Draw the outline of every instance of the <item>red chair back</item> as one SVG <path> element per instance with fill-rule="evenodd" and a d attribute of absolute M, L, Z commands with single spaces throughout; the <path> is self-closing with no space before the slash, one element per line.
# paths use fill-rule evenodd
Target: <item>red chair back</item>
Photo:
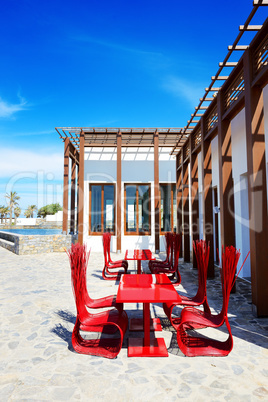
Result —
<path fill-rule="evenodd" d="M 172 284 L 177 284 L 177 285 L 181 283 L 181 276 L 179 270 L 179 261 L 181 242 L 181 235 L 179 234 L 172 234 L 173 242 L 173 252 L 174 256 L 173 263 L 173 268 L 174 272 L 177 272 L 177 280 Z"/>
<path fill-rule="evenodd" d="M 109 263 L 110 252 L 110 248 L 111 234 L 109 232 L 105 232 L 104 234 L 103 232 L 103 238 L 102 236 L 103 242 L 103 249 L 104 253 L 105 265 L 108 265 Z"/>
<path fill-rule="evenodd" d="M 198 272 L 198 289 L 196 297 L 202 299 L 207 296 L 206 295 L 206 289 L 207 275 L 208 265 L 210 250 L 210 243 L 203 240 L 195 241 L 193 241 L 193 248 L 196 256 Z"/>
<path fill-rule="evenodd" d="M 239 250 L 232 246 L 222 248 L 222 267 L 221 274 L 222 290 L 223 298 L 222 313 L 223 317 L 227 318 L 228 307 L 231 290 L 233 286 L 240 271 L 245 263 L 246 259 L 242 265 L 236 277 L 235 275 L 237 266 L 241 254 Z"/>
<path fill-rule="evenodd" d="M 72 244 L 70 250 L 66 251 L 69 258 L 71 270 L 72 287 L 76 304 L 77 311 L 77 315 L 82 322 L 84 317 L 89 316 L 85 306 L 86 304 L 87 291 L 86 284 L 86 273 L 90 252 L 87 251 L 85 245 L 80 245 L 78 242 L 76 245 Z"/>
<path fill-rule="evenodd" d="M 166 259 L 162 262 L 172 264 L 173 252 L 173 233 L 169 232 L 166 232 L 165 234 L 166 252 Z"/>

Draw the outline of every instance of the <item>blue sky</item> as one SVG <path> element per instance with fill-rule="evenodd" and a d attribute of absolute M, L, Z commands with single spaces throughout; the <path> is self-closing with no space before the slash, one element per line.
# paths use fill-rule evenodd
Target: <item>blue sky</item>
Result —
<path fill-rule="evenodd" d="M 211 78 L 218 71 L 218 62 L 223 60 L 227 52 L 227 46 L 232 44 L 238 33 L 238 26 L 244 23 L 252 8 L 252 0 L 198 1 L 166 1 L 150 0 L 122 1 L 80 0 L 76 1 L 48 0 L 43 2 L 31 0 L 9 0 L 2 5 L 0 19 L 1 62 L 0 67 L 0 136 L 1 142 L 0 177 L 0 206 L 6 203 L 4 196 L 6 192 L 17 191 L 21 198 L 19 204 L 23 211 L 29 204 L 37 204 L 38 208 L 50 202 L 62 202 L 63 145 L 54 128 L 58 126 L 131 127 L 180 127 L 185 126 Z M 263 6 L 263 11 L 258 13 L 259 22 L 263 22 L 268 9 Z"/>

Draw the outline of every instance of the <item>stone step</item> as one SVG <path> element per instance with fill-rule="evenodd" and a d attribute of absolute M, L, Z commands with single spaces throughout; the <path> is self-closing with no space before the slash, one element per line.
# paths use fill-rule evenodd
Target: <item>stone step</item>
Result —
<path fill-rule="evenodd" d="M 3 239 L 4 238 L 0 238 L 0 246 L 10 251 L 15 252 L 15 243 L 11 241 Z"/>

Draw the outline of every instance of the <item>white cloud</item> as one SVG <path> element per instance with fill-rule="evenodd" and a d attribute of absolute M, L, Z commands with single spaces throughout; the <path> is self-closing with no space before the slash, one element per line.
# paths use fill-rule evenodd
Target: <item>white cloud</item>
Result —
<path fill-rule="evenodd" d="M 50 174 L 51 178 L 58 180 L 62 179 L 63 175 L 63 157 L 62 153 L 55 153 L 51 154 L 47 153 L 43 153 L 39 151 L 32 151 L 20 149 L 3 148 L 1 149 L 0 170 L 0 177 L 10 179 L 15 175 L 17 175 L 22 179 L 25 174 L 25 178 L 29 178 L 34 177 L 41 172 L 45 175 Z"/>
<path fill-rule="evenodd" d="M 19 102 L 19 103 L 12 104 L 5 101 L 0 97 L 0 118 L 9 118 L 13 116 L 16 113 L 23 110 L 26 110 L 28 107 L 29 106 L 27 101 L 22 97 L 18 94 Z"/>
<path fill-rule="evenodd" d="M 165 79 L 162 85 L 163 89 L 177 97 L 186 101 L 190 104 L 191 107 L 196 107 L 199 103 L 199 98 L 201 98 L 204 93 L 204 88 L 199 85 L 193 85 L 193 82 L 189 82 L 174 76 L 170 76 Z"/>
<path fill-rule="evenodd" d="M 120 51 L 148 56 L 162 56 L 162 54 L 163 53 L 144 50 L 130 46 L 126 46 L 121 44 L 121 43 L 112 42 L 108 40 L 103 40 L 88 36 L 77 36 L 72 38 L 74 40 L 83 43 L 90 43 Z"/>

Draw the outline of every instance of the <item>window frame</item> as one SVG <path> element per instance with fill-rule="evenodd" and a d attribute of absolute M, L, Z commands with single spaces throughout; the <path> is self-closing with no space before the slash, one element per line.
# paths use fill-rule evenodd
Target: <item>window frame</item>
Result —
<path fill-rule="evenodd" d="M 151 215 L 152 211 L 151 204 L 152 206 L 151 193 L 151 183 L 138 183 L 134 182 L 136 183 L 124 183 L 124 235 L 127 236 L 150 236 L 151 234 Z M 132 186 L 132 187 L 136 186 L 136 205 L 139 205 L 138 200 L 139 202 L 139 194 L 138 187 L 141 186 L 148 186 L 149 188 L 149 231 L 139 231 L 139 208 L 137 208 L 136 215 L 136 231 L 130 231 L 132 232 L 127 231 L 127 210 L 126 205 L 127 201 L 126 192 L 126 187 L 128 186 Z"/>
<path fill-rule="evenodd" d="M 168 232 L 174 232 L 174 191 L 175 193 L 175 201 L 176 199 L 176 183 L 159 183 L 160 200 L 160 204 L 159 223 L 160 235 L 163 235 L 167 233 Z M 170 225 L 171 223 L 171 227 L 170 231 L 162 231 L 161 224 L 161 217 L 162 219 L 161 210 L 161 186 L 170 186 L 170 190 L 171 208 L 171 220 Z M 175 189 L 173 192 L 173 188 L 175 185 Z M 175 221 L 175 223 L 177 227 L 177 223 Z"/>
<path fill-rule="evenodd" d="M 115 206 L 116 198 L 116 187 L 114 183 L 99 183 L 95 182 L 97 183 L 89 183 L 89 232 L 88 230 L 89 235 L 91 235 L 102 236 L 104 232 L 104 186 L 113 186 L 114 190 L 113 211 L 114 220 L 113 225 L 113 230 L 109 230 L 109 232 L 113 235 L 115 235 L 116 231 L 116 210 Z M 102 231 L 98 232 L 91 231 L 91 217 L 92 197 L 92 186 L 101 186 L 101 230 Z"/>

